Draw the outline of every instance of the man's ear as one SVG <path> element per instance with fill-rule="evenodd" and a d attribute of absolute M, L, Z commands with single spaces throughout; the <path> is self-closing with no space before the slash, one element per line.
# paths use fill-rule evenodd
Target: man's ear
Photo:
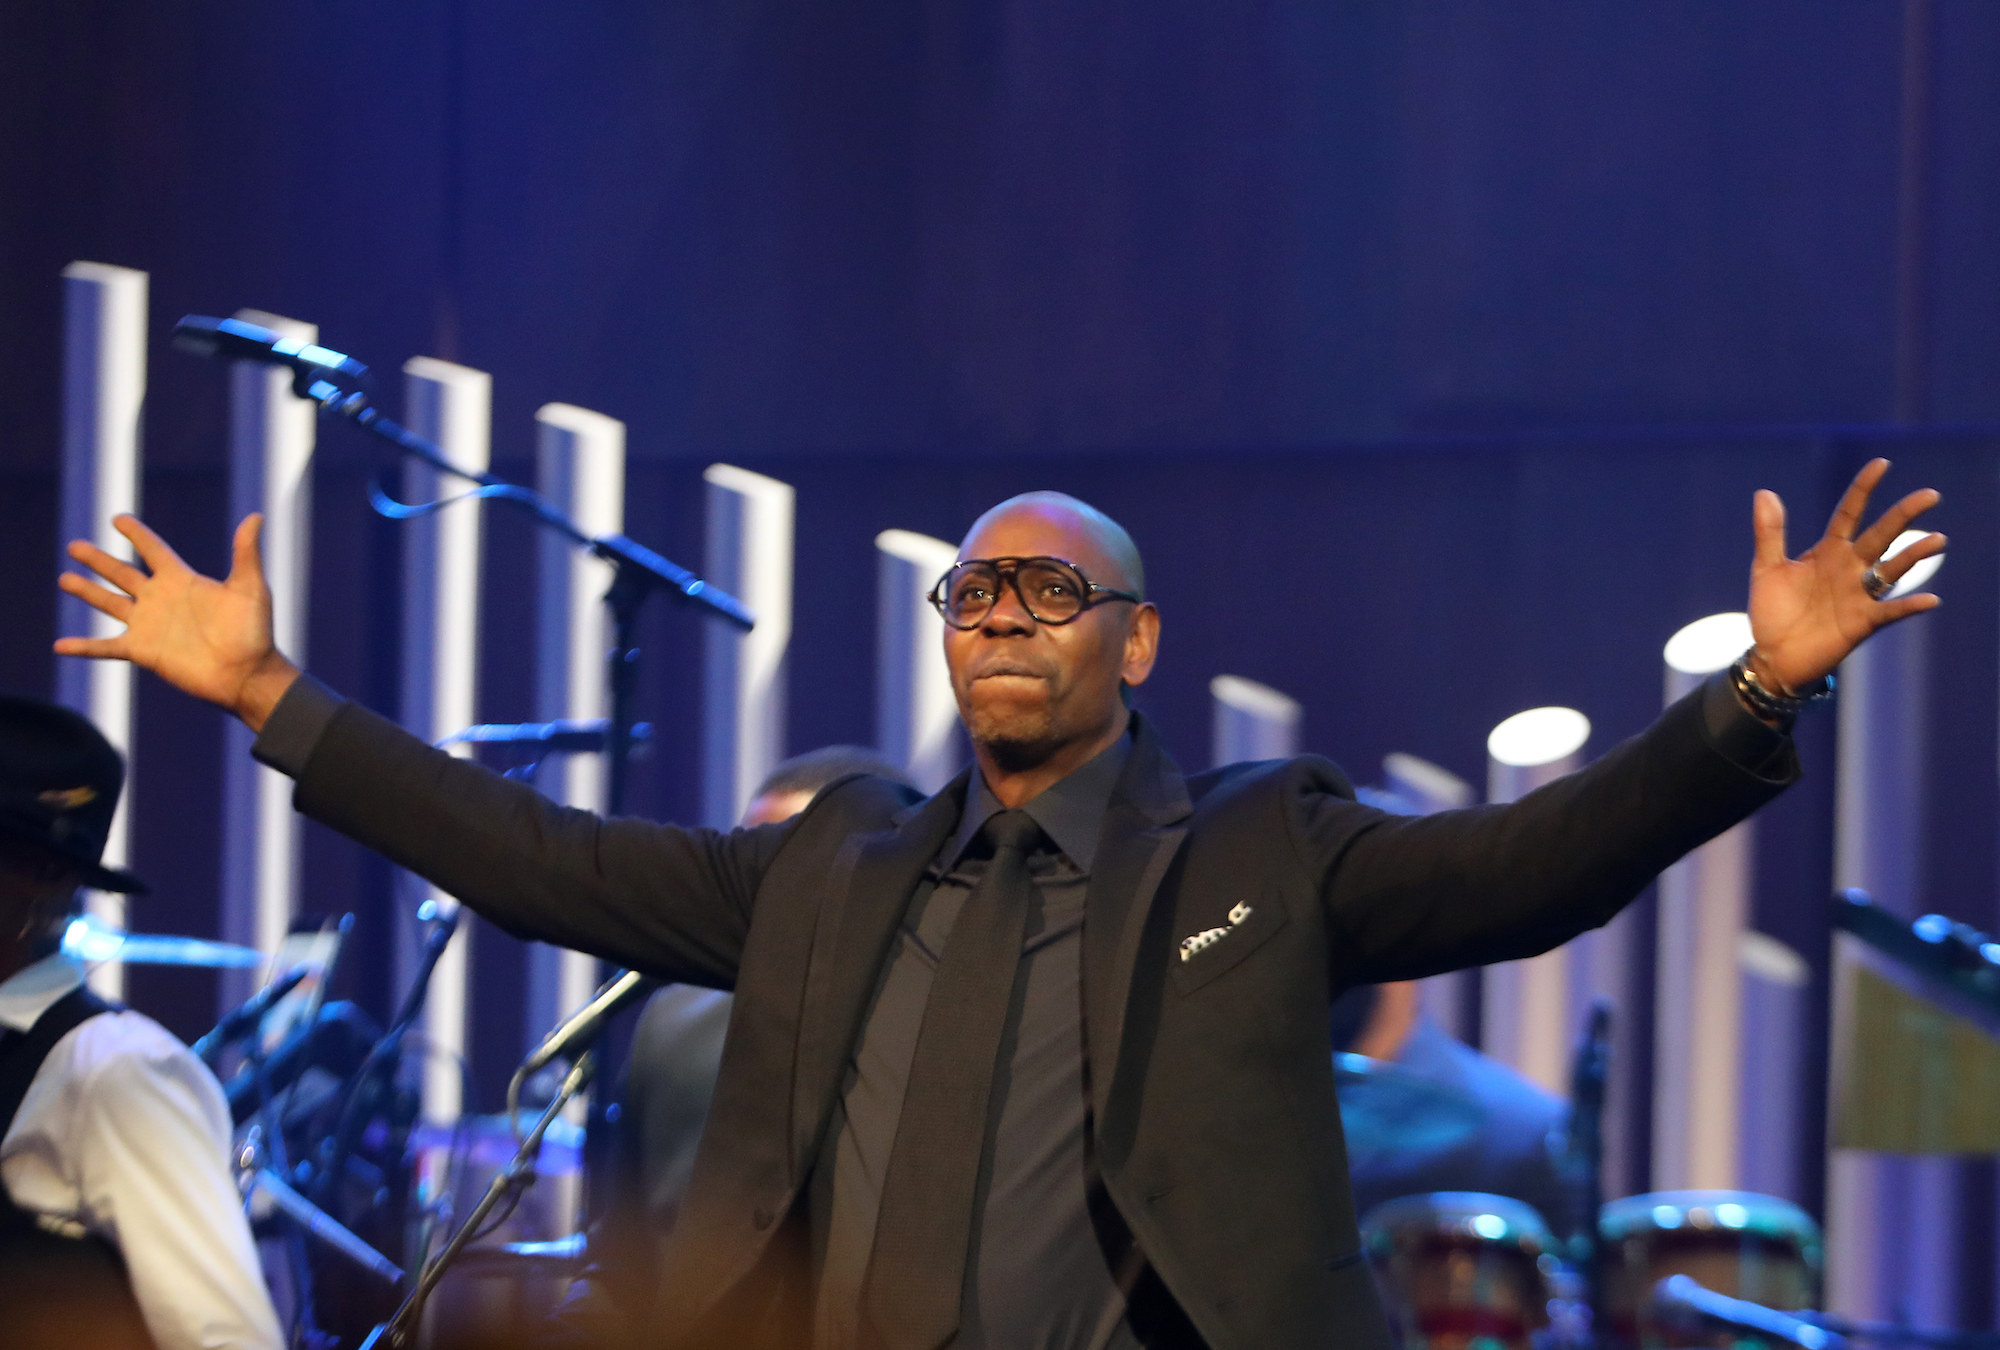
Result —
<path fill-rule="evenodd" d="M 1160 627 L 1160 617 L 1155 605 L 1143 602 L 1135 606 L 1125 640 L 1121 673 L 1124 684 L 1128 686 L 1143 684 L 1149 677 L 1157 656 Z"/>

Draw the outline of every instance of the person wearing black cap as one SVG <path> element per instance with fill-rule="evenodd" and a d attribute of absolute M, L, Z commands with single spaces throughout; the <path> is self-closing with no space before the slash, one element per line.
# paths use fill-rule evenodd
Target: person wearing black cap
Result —
<path fill-rule="evenodd" d="M 230 1119 L 220 1087 L 200 1061 L 157 1022 L 92 995 L 80 963 L 62 951 L 61 938 L 82 887 L 138 894 L 147 888 L 130 872 L 102 865 L 102 855 L 125 775 L 119 755 L 88 720 L 40 700 L 0 696 L 0 1184 L 0 1340 L 11 1346 L 276 1347 L 283 1343 L 229 1166 Z"/>

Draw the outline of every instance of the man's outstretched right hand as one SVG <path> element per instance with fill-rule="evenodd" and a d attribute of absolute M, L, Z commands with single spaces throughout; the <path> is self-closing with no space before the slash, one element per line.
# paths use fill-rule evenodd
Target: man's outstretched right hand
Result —
<path fill-rule="evenodd" d="M 63 573 L 58 586 L 125 626 L 124 633 L 103 638 L 63 637 L 54 644 L 60 655 L 126 660 L 153 672 L 184 691 L 232 711 L 257 731 L 300 673 L 273 645 L 271 596 L 263 571 L 258 545 L 263 517 L 252 513 L 236 528 L 230 574 L 220 582 L 193 571 L 159 535 L 130 514 L 114 517 L 114 528 L 132 543 L 144 567 L 123 562 L 88 541 L 73 540 L 66 551 L 105 584 L 76 573 Z"/>

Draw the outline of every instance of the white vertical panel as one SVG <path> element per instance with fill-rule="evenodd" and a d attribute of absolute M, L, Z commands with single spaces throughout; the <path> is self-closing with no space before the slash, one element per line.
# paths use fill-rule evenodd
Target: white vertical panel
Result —
<path fill-rule="evenodd" d="M 1287 758 L 1299 753 L 1303 710 L 1296 700 L 1266 685 L 1237 676 L 1223 675 L 1211 679 L 1212 717 L 1212 764 L 1217 767 L 1239 762 Z"/>
<path fill-rule="evenodd" d="M 609 712 L 606 661 L 612 638 L 603 598 L 613 579 L 613 567 L 546 529 L 539 534 L 536 670 L 536 715 L 543 720 L 606 718 Z M 625 427 L 620 420 L 570 405 L 552 402 L 536 412 L 538 490 L 592 536 L 624 533 Z M 598 961 L 587 954 L 536 944 L 528 952 L 529 981 L 524 1050 L 533 1048 L 562 1015 L 588 1001 L 599 980 Z M 585 810 L 602 811 L 606 805 L 606 762 L 601 755 L 566 755 L 555 758 L 542 772 L 541 786 L 552 798 Z"/>
<path fill-rule="evenodd" d="M 1572 1017 L 1571 1000 L 1573 942 L 1536 957 L 1486 966 L 1481 979 L 1481 1048 L 1550 1092 L 1566 1096 L 1570 1041 L 1580 1026 L 1580 1017 Z M 1488 800 L 1507 803 L 1580 767 L 1582 755 L 1578 751 L 1541 764 L 1522 766 L 1489 760 Z"/>
<path fill-rule="evenodd" d="M 1766 934 L 1752 930 L 1742 933 L 1738 956 L 1742 982 L 1741 1006 L 1742 1028 L 1739 1100 L 1742 1126 L 1737 1163 L 1737 1188 L 1797 1200 L 1801 1191 L 1800 1149 L 1805 1063 L 1798 1049 L 1805 1043 L 1811 975 L 1809 964 L 1796 951 Z"/>
<path fill-rule="evenodd" d="M 1923 832 L 1930 630 L 1920 622 L 1887 629 L 1848 657 L 1839 673 L 1835 856 L 1835 887 L 1860 889 L 1905 920 L 1918 918 L 1924 871 Z M 1828 1307 L 1849 1316 L 1904 1319 L 1935 1327 L 1955 1325 L 1958 1216 L 1967 1199 L 1957 1190 L 1961 1170 L 1952 1158 L 1904 1158 L 1853 1150 L 1835 1150 L 1828 1159 L 1826 1252 Z M 1837 933 L 1833 951 L 1836 988 L 1851 965 L 1866 958 L 1856 939 Z"/>
<path fill-rule="evenodd" d="M 273 599 L 273 636 L 277 648 L 302 667 L 306 667 L 310 565 L 311 467 L 315 444 L 316 404 L 293 395 L 289 370 L 261 363 L 233 361 L 230 376 L 230 525 L 255 511 L 265 515 L 261 554 Z M 291 804 L 291 780 L 255 762 L 248 753 L 255 734 L 233 717 L 224 722 L 223 788 L 222 937 L 274 954 L 296 911 L 299 876 L 300 821 Z M 317 325 L 253 310 L 241 310 L 234 316 L 306 343 L 317 342 Z M 219 1002 L 225 1010 L 249 994 L 253 974 L 227 971 L 218 986 Z"/>
<path fill-rule="evenodd" d="M 887 530 L 878 535 L 878 645 L 877 734 L 884 757 L 905 769 L 923 792 L 936 792 L 956 773 L 962 761 L 957 731 L 958 713 L 942 651 L 943 621 L 924 597 L 956 560 L 956 547 L 941 540 L 903 530 Z"/>
<path fill-rule="evenodd" d="M 412 731 L 433 743 L 474 723 L 480 583 L 481 512 L 477 503 L 467 503 L 406 523 L 404 580 L 403 723 Z M 486 471 L 490 461 L 491 378 L 487 373 L 422 356 L 406 362 L 406 423 L 414 433 L 437 444 L 452 464 L 471 471 Z M 423 1022 L 427 1043 L 422 1090 L 424 1118 L 434 1122 L 454 1122 L 462 1107 L 461 1072 L 467 1045 L 470 930 L 462 928 L 434 969 Z M 402 490 L 408 500 L 427 500 L 462 491 L 467 487 L 415 459 L 406 459 Z M 406 878 L 404 922 L 410 924 L 421 901 L 433 899 L 442 910 L 456 909 L 456 900 L 412 877 Z M 413 940 L 399 944 L 401 984 L 407 985 L 419 947 Z M 453 752 L 469 756 L 472 747 L 461 743 Z"/>
<path fill-rule="evenodd" d="M 782 758 L 786 707 L 786 665 L 792 618 L 795 491 L 789 484 L 733 466 L 717 464 L 706 469 L 706 578 L 746 604 L 758 619 L 750 632 L 717 617 L 706 619 L 703 736 L 703 820 L 712 827 L 728 830 L 740 821 L 755 788 Z"/>
<path fill-rule="evenodd" d="M 1754 860 L 1755 823 L 1746 820 L 1669 867 L 1659 880 L 1656 968 L 1652 1189 L 1733 1188 L 1739 1184 L 1741 1156 L 1743 985 L 1740 951 L 1748 928 Z M 1712 673 L 1726 668 L 1749 644 L 1748 617 L 1733 613 L 1700 620 L 1677 633 L 1665 652 L 1664 697 L 1669 705 L 1697 689 Z"/>
<path fill-rule="evenodd" d="M 73 538 L 89 538 L 116 556 L 131 557 L 130 546 L 110 526 L 114 514 L 138 512 L 141 465 L 141 422 L 146 386 L 146 328 L 149 278 L 145 272 L 100 263 L 76 262 L 64 268 L 63 471 L 59 541 L 63 547 Z M 102 855 L 106 866 L 129 864 L 129 824 L 136 772 L 132 751 L 133 668 L 123 661 L 92 661 L 63 658 L 57 662 L 56 700 L 90 718 L 126 759 L 127 782 Z M 66 635 L 112 636 L 123 626 L 64 593 L 58 600 L 58 631 Z M 88 900 L 89 912 L 115 927 L 125 925 L 124 897 L 95 891 Z M 95 969 L 90 982 L 101 995 L 116 998 L 123 992 L 122 966 L 110 962 Z"/>

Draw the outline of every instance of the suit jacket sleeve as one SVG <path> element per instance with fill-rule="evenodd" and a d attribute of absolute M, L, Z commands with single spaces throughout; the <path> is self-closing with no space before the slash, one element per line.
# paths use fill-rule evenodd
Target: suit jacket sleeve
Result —
<path fill-rule="evenodd" d="M 1788 737 L 1749 756 L 1726 720 L 1739 712 L 1711 685 L 1675 703 L 1649 728 L 1585 767 L 1512 802 L 1418 817 L 1397 817 L 1356 804 L 1342 792 L 1346 780 L 1309 786 L 1295 798 L 1295 838 L 1327 914 L 1339 984 L 1406 979 L 1538 954 L 1606 922 L 1677 858 L 1749 815 L 1798 777 L 1798 765 Z"/>
<path fill-rule="evenodd" d="M 286 696 L 258 741 L 257 756 L 296 778 L 296 808 L 425 878 L 512 934 L 587 952 L 664 978 L 725 988 L 733 986 L 759 881 L 792 829 L 788 824 L 725 832 L 628 819 L 607 819 L 556 804 L 531 787 L 439 751 L 386 720 L 302 678 Z"/>

